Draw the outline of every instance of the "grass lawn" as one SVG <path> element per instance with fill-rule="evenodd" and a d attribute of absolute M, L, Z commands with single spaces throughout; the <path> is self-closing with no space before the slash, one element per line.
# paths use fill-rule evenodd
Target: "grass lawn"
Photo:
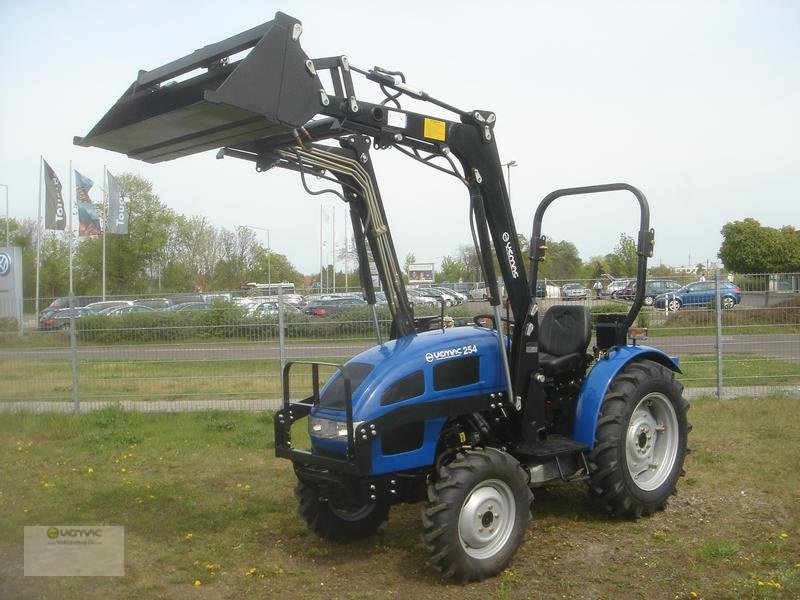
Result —
<path fill-rule="evenodd" d="M 694 425 L 684 479 L 666 511 L 636 522 L 609 520 L 593 512 L 581 485 L 554 485 L 535 491 L 534 520 L 511 567 L 499 578 L 466 586 L 444 584 L 428 564 L 420 538 L 420 504 L 394 507 L 390 519 L 373 538 L 346 546 L 324 542 L 308 532 L 295 511 L 292 465 L 273 458 L 271 413 L 225 413 L 139 414 L 110 409 L 86 415 L 3 415 L 0 430 L 0 596 L 11 598 L 342 598 L 493 599 L 544 598 L 797 598 L 800 594 L 800 487 L 795 467 L 800 461 L 800 430 L 796 425 L 797 400 L 786 396 L 727 401 L 697 400 L 689 414 Z M 23 525 L 93 525 L 125 526 L 126 573 L 124 577 L 23 578 Z"/>
<path fill-rule="evenodd" d="M 276 399 L 281 397 L 280 364 L 278 360 L 264 359 L 244 359 L 240 360 L 81 360 L 78 368 L 80 397 L 83 401 L 124 399 L 129 400 L 172 400 L 195 399 L 233 400 L 248 399 Z M 68 361 L 18 359 L 0 362 L 0 403 L 12 401 L 71 401 L 71 369 Z M 728 354 L 723 358 L 724 383 L 732 386 L 762 386 L 800 383 L 800 363 L 746 355 Z M 687 387 L 712 387 L 716 385 L 716 355 L 686 355 L 680 362 L 684 374 L 679 377 Z M 291 389 L 310 391 L 310 370 L 298 367 L 292 371 Z M 347 358 L 343 356 L 338 358 L 324 358 L 326 362 L 343 363 Z"/>

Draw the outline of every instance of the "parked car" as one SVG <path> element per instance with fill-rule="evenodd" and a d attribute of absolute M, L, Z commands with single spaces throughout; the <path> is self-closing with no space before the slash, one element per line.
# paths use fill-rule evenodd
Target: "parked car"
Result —
<path fill-rule="evenodd" d="M 110 300 L 106 301 L 94 302 L 85 306 L 89 314 L 97 314 L 106 309 L 113 307 L 132 306 L 134 302 L 125 300 Z"/>
<path fill-rule="evenodd" d="M 129 306 L 115 306 L 109 307 L 95 314 L 106 316 L 120 316 L 135 313 L 149 313 L 156 312 L 155 309 L 147 306 L 134 304 Z"/>
<path fill-rule="evenodd" d="M 278 315 L 280 304 L 277 300 L 267 300 L 258 302 L 250 306 L 249 310 L 249 314 L 253 316 L 263 316 Z M 285 302 L 283 304 L 284 314 L 289 313 L 298 313 L 301 311 L 298 308 Z"/>
<path fill-rule="evenodd" d="M 577 283 L 567 283 L 562 286 L 561 291 L 561 297 L 567 300 L 578 299 L 588 299 L 588 289 Z"/>
<path fill-rule="evenodd" d="M 675 291 L 660 295 L 655 298 L 654 305 L 662 310 L 666 305 L 670 311 L 676 311 L 685 306 L 695 306 L 706 307 L 711 306 L 715 298 L 715 281 L 699 281 L 687 285 Z M 720 281 L 720 302 L 723 309 L 731 309 L 741 302 L 741 289 L 731 282 Z"/>
<path fill-rule="evenodd" d="M 169 308 L 172 304 L 170 300 L 166 298 L 145 298 L 133 300 L 133 303 L 138 306 L 143 306 L 151 308 L 157 310 L 165 310 Z"/>
<path fill-rule="evenodd" d="M 618 298 L 621 292 L 628 286 L 636 280 L 633 279 L 618 279 L 611 282 L 601 291 L 601 295 L 602 295 L 614 298 Z"/>
<path fill-rule="evenodd" d="M 182 302 L 184 303 L 173 304 L 168 310 L 172 312 L 194 311 L 201 310 L 209 310 L 211 307 L 211 305 L 204 302 Z"/>
<path fill-rule="evenodd" d="M 49 330 L 68 329 L 70 321 L 70 313 L 74 310 L 75 320 L 89 314 L 85 307 L 76 307 L 72 309 L 68 308 L 42 311 L 43 316 L 39 319 L 39 330 Z"/>
<path fill-rule="evenodd" d="M 416 291 L 423 296 L 433 298 L 435 303 L 439 306 L 443 301 L 447 308 L 453 306 L 457 303 L 456 297 L 443 291 L 438 288 L 417 288 Z"/>
<path fill-rule="evenodd" d="M 477 283 L 468 293 L 470 300 L 475 301 L 481 301 L 485 300 L 488 296 L 488 290 L 484 283 Z"/>
<path fill-rule="evenodd" d="M 83 307 L 95 302 L 101 301 L 103 297 L 97 296 L 74 296 L 74 306 L 79 307 Z M 46 308 L 55 310 L 69 307 L 69 296 L 62 296 L 54 299 Z"/>
<path fill-rule="evenodd" d="M 644 306 L 652 306 L 655 299 L 658 295 L 676 291 L 683 286 L 679 283 L 671 280 L 659 279 L 646 281 L 644 300 Z M 637 291 L 637 283 L 634 281 L 621 292 L 619 296 L 632 301 Z"/>
<path fill-rule="evenodd" d="M 440 305 L 439 301 L 435 297 L 423 294 L 417 289 L 413 289 L 407 288 L 406 291 L 408 301 L 419 306 L 438 306 Z"/>
<path fill-rule="evenodd" d="M 319 300 L 314 303 L 309 303 L 303 310 L 304 313 L 315 316 L 336 316 L 357 308 L 366 307 L 367 303 L 363 299 L 354 297 L 340 297 L 327 300 Z"/>

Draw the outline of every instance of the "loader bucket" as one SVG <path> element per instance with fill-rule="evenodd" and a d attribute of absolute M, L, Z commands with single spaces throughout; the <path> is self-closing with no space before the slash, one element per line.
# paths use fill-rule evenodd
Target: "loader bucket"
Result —
<path fill-rule="evenodd" d="M 92 146 L 123 153 L 133 158 L 155 163 L 233 144 L 284 135 L 309 121 L 319 111 L 322 85 L 313 68 L 307 68 L 308 58 L 300 46 L 298 38 L 302 29 L 298 20 L 279 12 L 273 20 L 220 42 L 205 47 L 151 71 L 140 71 L 138 78 L 85 137 L 73 139 L 78 146 Z M 229 57 L 249 48 L 253 48 L 243 59 L 228 63 Z M 181 81 L 171 81 L 199 69 L 203 71 Z"/>

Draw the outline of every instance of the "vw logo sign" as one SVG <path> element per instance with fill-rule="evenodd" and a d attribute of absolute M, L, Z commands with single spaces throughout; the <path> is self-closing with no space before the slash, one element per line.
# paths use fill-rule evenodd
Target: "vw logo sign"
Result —
<path fill-rule="evenodd" d="M 12 264 L 10 255 L 4 252 L 0 252 L 0 276 L 4 276 L 8 274 L 11 270 L 11 266 Z"/>

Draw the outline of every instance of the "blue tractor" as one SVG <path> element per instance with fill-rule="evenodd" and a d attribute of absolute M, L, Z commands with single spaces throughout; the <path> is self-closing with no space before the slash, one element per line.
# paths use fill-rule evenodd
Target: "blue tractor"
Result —
<path fill-rule="evenodd" d="M 220 147 L 219 155 L 252 161 L 259 172 L 280 167 L 298 172 L 307 191 L 309 176 L 333 181 L 331 189 L 348 207 L 359 258 L 361 284 L 376 326 L 376 345 L 341 365 L 310 364 L 311 394 L 292 401 L 290 363 L 283 369 L 284 401 L 275 418 L 275 451 L 294 464 L 299 511 L 315 534 L 341 542 L 369 536 L 387 519 L 392 504 L 422 501 L 422 535 L 431 562 L 446 578 L 462 582 L 483 579 L 500 573 L 513 558 L 531 518 L 532 489 L 557 479 L 584 484 L 602 512 L 636 519 L 664 509 L 683 470 L 689 427 L 677 362 L 659 350 L 628 341 L 629 331 L 642 305 L 647 258 L 652 254 L 654 239 L 645 195 L 625 183 L 559 190 L 544 198 L 533 219 L 529 269 L 525 269 L 495 140 L 495 113 L 481 110 L 462 110 L 407 85 L 404 74 L 380 68 L 358 69 L 344 55 L 311 60 L 300 47 L 301 23 L 279 12 L 273 20 L 150 71 L 140 71 L 138 78 L 78 145 L 101 147 L 154 163 Z M 369 152 L 392 149 L 456 178 L 466 188 L 472 235 L 487 285 L 491 313 L 454 328 L 443 315 L 416 319 L 407 295 Z M 623 190 L 632 193 L 640 207 L 637 291 L 628 314 L 599 314 L 594 325 L 586 305 L 557 305 L 541 311 L 536 292 L 538 268 L 548 245 L 540 230 L 545 210 L 559 197 Z M 382 338 L 369 259 L 375 263 L 392 319 L 390 339 Z M 384 92 L 376 103 L 355 96 L 353 76 L 361 76 Z M 403 109 L 401 100 L 432 104 L 453 116 L 449 120 Z M 294 447 L 291 427 L 301 420 L 306 423 L 311 448 Z M 503 318 L 495 258 L 504 284 L 508 316 Z M 323 385 L 319 369 L 336 369 Z M 330 89 L 319 79 L 327 71 Z"/>

